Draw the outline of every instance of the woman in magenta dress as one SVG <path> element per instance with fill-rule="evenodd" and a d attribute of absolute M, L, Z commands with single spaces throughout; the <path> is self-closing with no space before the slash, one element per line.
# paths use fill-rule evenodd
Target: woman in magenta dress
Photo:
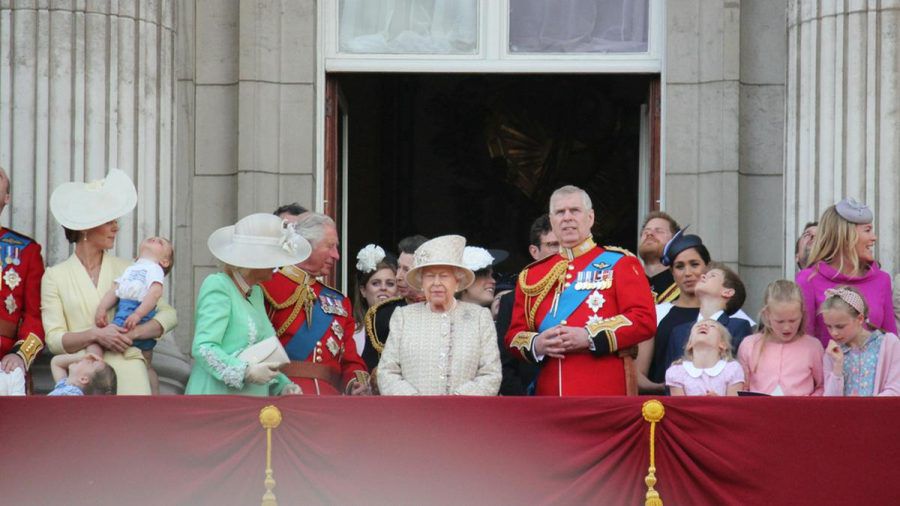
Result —
<path fill-rule="evenodd" d="M 818 338 L 824 347 L 828 344 L 830 338 L 819 310 L 825 299 L 825 290 L 842 285 L 854 287 L 863 295 L 869 308 L 869 319 L 872 324 L 888 332 L 897 334 L 897 326 L 893 313 L 891 279 L 888 273 L 881 270 L 875 259 L 875 244 L 877 240 L 873 226 L 873 214 L 870 208 L 850 198 L 841 201 L 825 210 L 819 221 L 818 233 L 810 253 L 808 267 L 796 274 L 796 282 L 802 289 L 806 313 L 807 333 Z"/>

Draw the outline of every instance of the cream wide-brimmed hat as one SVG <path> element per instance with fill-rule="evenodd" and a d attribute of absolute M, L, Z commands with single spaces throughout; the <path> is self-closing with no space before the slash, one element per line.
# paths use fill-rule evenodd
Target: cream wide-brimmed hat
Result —
<path fill-rule="evenodd" d="M 221 228 L 213 232 L 208 239 L 208 248 L 215 257 L 226 264 L 240 268 L 257 269 L 283 267 L 301 262 L 308 258 L 311 252 L 311 246 L 308 241 L 294 231 L 293 225 L 272 214 L 264 213 L 257 213 L 246 216 L 233 225 Z"/>
<path fill-rule="evenodd" d="M 450 267 L 463 274 L 458 287 L 457 291 L 466 290 L 474 281 L 475 277 L 473 271 L 466 267 L 463 261 L 463 257 L 466 241 L 464 237 L 457 235 L 446 235 L 429 240 L 422 244 L 414 253 L 414 267 L 407 274 L 407 284 L 418 290 L 422 289 L 421 276 L 424 268 L 434 266 L 443 266 Z"/>
<path fill-rule="evenodd" d="M 104 179 L 90 182 L 69 182 L 59 185 L 52 193 L 50 199 L 50 209 L 55 219 L 65 228 L 77 231 L 88 230 L 126 215 L 135 208 L 137 201 L 136 189 L 130 178 L 122 170 L 111 168 Z"/>

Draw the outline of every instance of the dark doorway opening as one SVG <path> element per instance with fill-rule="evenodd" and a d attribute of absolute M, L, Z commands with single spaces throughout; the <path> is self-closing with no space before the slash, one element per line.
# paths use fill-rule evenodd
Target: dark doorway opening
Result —
<path fill-rule="evenodd" d="M 431 237 L 451 233 L 466 236 L 468 244 L 507 250 L 511 257 L 496 270 L 513 274 L 532 261 L 527 252 L 529 228 L 534 219 L 547 211 L 549 194 L 563 184 L 575 184 L 590 192 L 596 214 L 594 233 L 599 243 L 618 245 L 634 250 L 637 237 L 639 167 L 641 156 L 642 105 L 647 104 L 654 75 L 486 75 L 378 74 L 329 74 L 338 83 L 348 117 L 347 152 L 347 222 L 348 270 L 353 268 L 356 252 L 367 243 L 378 243 L 393 252 L 400 238 L 418 233 Z"/>

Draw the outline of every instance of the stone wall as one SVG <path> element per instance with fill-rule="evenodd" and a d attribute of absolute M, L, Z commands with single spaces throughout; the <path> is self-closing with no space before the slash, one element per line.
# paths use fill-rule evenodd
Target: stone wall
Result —
<path fill-rule="evenodd" d="M 51 267 L 72 253 L 61 228 L 48 210 L 49 196 L 59 184 L 69 181 L 88 181 L 102 178 L 111 166 L 120 168 L 132 178 L 138 191 L 137 210 L 119 220 L 120 228 L 113 254 L 132 258 L 141 239 L 153 235 L 174 236 L 174 119 L 175 3 L 171 0 L 114 2 L 95 0 L 1 0 L 0 5 L 0 165 L 8 171 L 11 183 L 11 203 L 2 215 L 2 225 L 34 237 L 43 247 L 44 262 Z M 186 360 L 167 335 L 156 349 L 154 364 L 161 377 L 162 392 L 181 392 L 189 370 Z M 178 279 L 192 270 L 189 263 L 176 264 L 165 294 L 176 306 L 183 307 L 193 302 L 177 296 Z M 35 385 L 38 392 L 52 388 L 45 356 L 35 364 Z"/>
<path fill-rule="evenodd" d="M 847 196 L 864 201 L 874 208 L 878 256 L 884 270 L 895 273 L 900 267 L 900 205 L 896 196 L 900 193 L 900 137 L 900 54 L 897 47 L 900 30 L 900 1 L 867 2 L 863 0 L 845 2 L 801 0 L 790 0 L 788 11 L 788 49 L 785 190 L 785 256 L 793 253 L 793 242 L 806 222 L 817 218 L 826 207 Z"/>
<path fill-rule="evenodd" d="M 137 243 L 145 236 L 157 234 L 169 237 L 173 234 L 174 52 L 174 3 L 170 0 L 123 2 L 46 0 L 16 1 L 4 0 L 0 2 L 0 162 L 11 178 L 11 203 L 1 222 L 33 237 L 44 246 L 45 263 L 53 265 L 68 257 L 71 251 L 61 229 L 48 210 L 49 197 L 55 187 L 64 182 L 101 179 L 110 167 L 119 167 L 133 178 L 138 191 L 137 211 L 121 219 L 115 254 L 126 257 L 133 256 Z"/>
<path fill-rule="evenodd" d="M 205 243 L 211 232 L 253 212 L 270 212 L 282 203 L 297 201 L 311 207 L 315 193 L 314 167 L 315 61 L 315 2 L 311 0 L 289 0 L 258 2 L 224 2 L 216 0 L 186 0 L 178 2 L 176 64 L 177 84 L 176 223 L 179 248 L 177 263 L 192 269 L 178 280 L 179 343 L 187 352 L 193 332 L 193 301 L 204 278 L 218 268 Z"/>
<path fill-rule="evenodd" d="M 737 268 L 748 288 L 748 298 L 745 308 L 752 316 L 759 310 L 762 291 L 766 283 L 781 276 L 782 217 L 780 213 L 782 198 L 783 106 L 784 72 L 784 0 L 763 0 L 751 2 L 700 0 L 666 1 L 666 47 L 664 140 L 665 160 L 665 209 L 681 223 L 691 225 L 690 231 L 702 236 L 713 257 Z"/>

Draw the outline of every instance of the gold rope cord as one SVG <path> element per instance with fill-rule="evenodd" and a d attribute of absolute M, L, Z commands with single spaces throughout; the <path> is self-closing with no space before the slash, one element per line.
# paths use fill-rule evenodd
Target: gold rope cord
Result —
<path fill-rule="evenodd" d="M 266 466 L 264 484 L 266 490 L 262 498 L 261 506 L 277 506 L 277 500 L 273 492 L 276 483 L 273 476 L 273 471 L 271 467 L 271 451 L 272 447 L 271 436 L 272 430 L 278 427 L 282 420 L 282 415 L 279 409 L 272 405 L 262 408 L 259 415 L 259 419 L 262 426 L 266 431 L 267 446 L 266 453 Z"/>
<path fill-rule="evenodd" d="M 280 337 L 293 323 L 301 310 L 305 309 L 308 316 L 311 308 L 316 298 L 312 289 L 307 284 L 299 284 L 291 296 L 282 303 L 278 303 L 266 289 L 261 286 L 264 297 L 273 309 L 271 313 L 293 306 L 293 309 L 285 321 L 276 330 L 276 334 Z"/>
<path fill-rule="evenodd" d="M 643 403 L 642 408 L 642 414 L 644 419 L 650 423 L 650 463 L 647 475 L 644 480 L 647 486 L 647 491 L 645 501 L 645 506 L 663 506 L 663 502 L 658 493 L 654 488 L 657 482 L 655 475 L 656 470 L 655 463 L 655 425 L 662 420 L 665 414 L 665 410 L 663 405 L 660 401 L 653 399 Z"/>
<path fill-rule="evenodd" d="M 366 313 L 364 319 L 366 335 L 373 347 L 377 352 L 379 356 L 383 353 L 384 342 L 378 339 L 375 330 L 375 319 L 377 311 L 383 305 L 401 300 L 403 297 L 394 297 L 381 302 L 369 308 Z"/>
<path fill-rule="evenodd" d="M 528 270 L 526 269 L 521 272 L 519 276 L 519 285 L 525 295 L 526 321 L 529 329 L 533 331 L 535 328 L 534 322 L 537 310 L 555 284 L 559 283 L 558 290 L 565 278 L 569 263 L 565 260 L 561 260 L 555 264 L 545 276 L 537 282 L 531 285 L 526 283 Z"/>

